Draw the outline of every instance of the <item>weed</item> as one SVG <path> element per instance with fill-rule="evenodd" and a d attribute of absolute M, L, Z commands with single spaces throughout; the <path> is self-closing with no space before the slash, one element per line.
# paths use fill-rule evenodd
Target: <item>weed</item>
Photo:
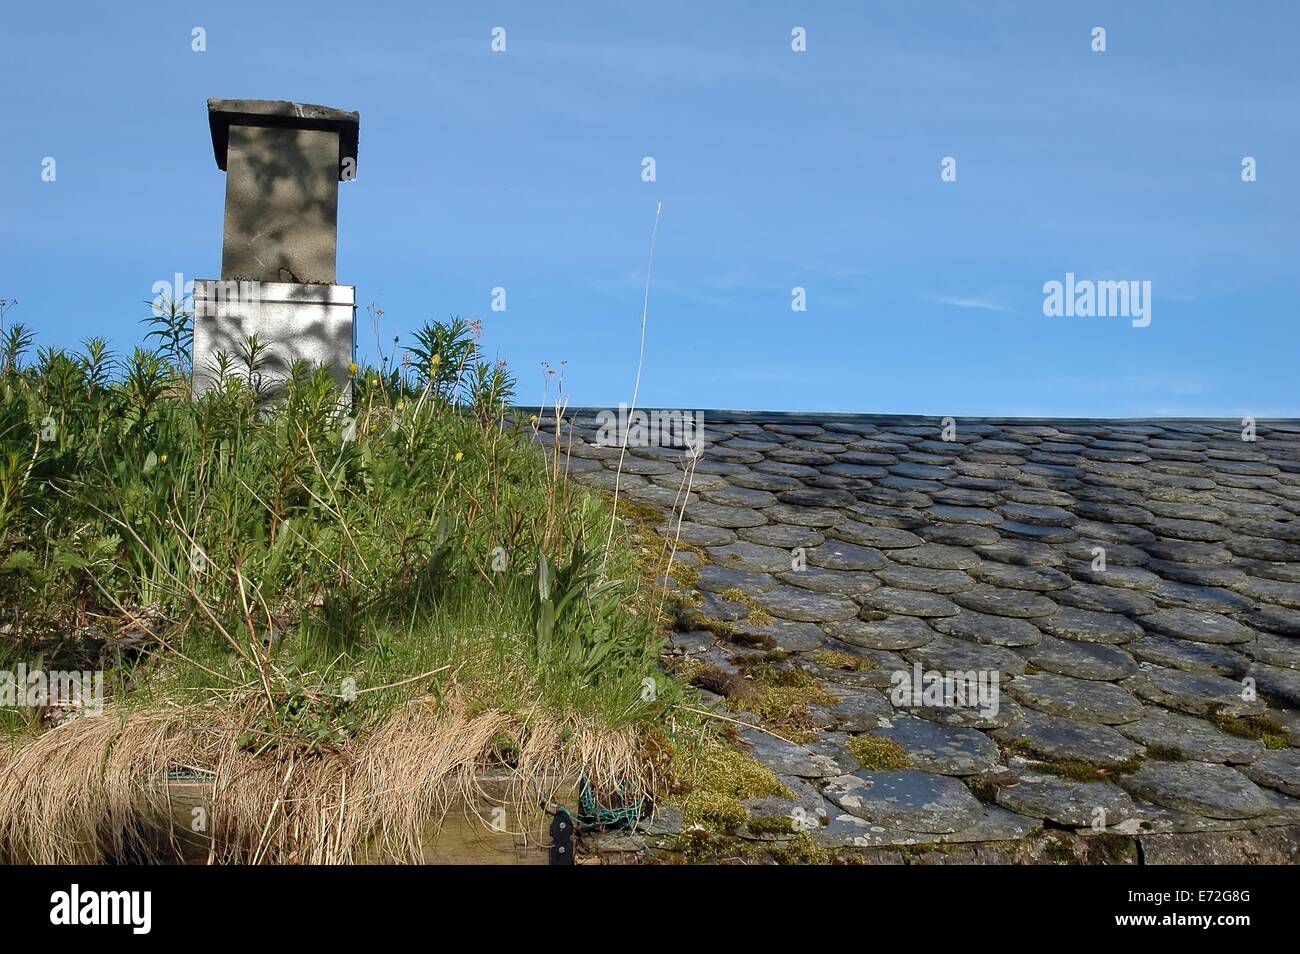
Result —
<path fill-rule="evenodd" d="M 174 302 L 153 320 L 149 343 L 118 361 L 102 341 L 89 341 L 81 354 L 43 347 L 31 358 L 32 335 L 18 323 L 6 328 L 0 356 L 0 665 L 38 659 L 53 669 L 103 669 L 111 711 L 146 742 L 141 750 L 93 734 L 85 719 L 53 729 L 39 721 L 5 719 L 22 744 L 0 767 L 0 800 L 17 820 L 0 833 L 0 852 L 58 857 L 42 833 L 61 827 L 82 833 L 88 859 L 104 847 L 99 832 L 136 824 L 128 804 L 151 805 L 150 784 L 177 765 L 270 773 L 239 810 L 262 826 L 278 797 L 300 800 L 304 814 L 336 804 L 329 785 L 362 786 L 345 766 L 386 742 L 429 763 L 428 791 L 414 795 L 398 784 L 388 808 L 357 809 L 356 824 L 396 832 L 402 810 L 424 817 L 479 763 L 514 764 L 523 775 L 566 767 L 587 771 L 603 791 L 648 784 L 639 735 L 673 710 L 681 689 L 658 669 L 658 620 L 637 597 L 639 559 L 622 533 L 604 547 L 609 506 L 558 475 L 507 407 L 514 386 L 503 366 L 482 360 L 471 326 L 457 320 L 421 328 L 409 364 L 355 369 L 350 389 L 340 390 L 327 369 L 295 366 L 283 381 L 261 380 L 264 344 L 253 339 L 221 362 L 226 371 L 197 401 L 188 392 L 188 314 Z M 109 780 L 54 772 L 34 781 L 57 738 L 85 746 L 89 766 L 106 744 L 126 757 Z M 315 823 L 300 823 L 305 841 L 292 849 L 320 858 L 346 856 L 358 842 L 310 843 Z M 438 726 L 467 734 L 449 743 Z M 400 734 L 418 723 L 422 743 Z M 412 857 L 404 841 L 394 855 Z"/>

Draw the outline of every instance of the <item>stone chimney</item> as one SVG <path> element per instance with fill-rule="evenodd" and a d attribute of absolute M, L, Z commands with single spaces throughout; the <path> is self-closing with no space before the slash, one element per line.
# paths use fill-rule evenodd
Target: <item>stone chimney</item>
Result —
<path fill-rule="evenodd" d="M 267 347 L 263 378 L 270 385 L 284 377 L 295 360 L 328 365 L 341 386 L 346 386 L 354 352 L 355 287 L 336 284 L 338 182 L 356 178 L 359 114 L 315 105 L 273 101 L 208 100 L 209 123 L 217 166 L 227 173 L 221 279 L 195 282 L 194 393 L 198 395 L 212 385 L 215 356 L 221 351 L 236 359 L 251 334 Z"/>

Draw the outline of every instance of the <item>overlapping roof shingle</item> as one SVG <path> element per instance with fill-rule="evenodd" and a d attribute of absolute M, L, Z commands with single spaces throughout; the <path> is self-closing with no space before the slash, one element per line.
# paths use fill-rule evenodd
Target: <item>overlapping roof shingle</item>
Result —
<path fill-rule="evenodd" d="M 834 701 L 811 707 L 817 731 L 794 745 L 754 728 L 741 735 L 786 782 L 807 814 L 822 819 L 813 836 L 828 845 L 1015 839 L 1044 822 L 1081 830 L 1181 831 L 1300 823 L 1300 522 L 1300 423 L 1192 421 L 1008 420 L 895 417 L 704 412 L 706 446 L 695 464 L 679 447 L 628 446 L 618 478 L 619 447 L 601 444 L 593 411 L 575 411 L 559 430 L 564 462 L 575 480 L 662 509 L 666 516 L 685 498 L 684 514 L 662 526 L 690 550 L 678 556 L 701 563 L 672 644 L 675 652 L 737 675 L 756 653 L 785 652 L 781 664 L 813 674 Z M 996 712 L 898 699 L 895 674 L 917 672 L 998 674 Z M 909 757 L 904 771 L 863 771 L 849 743 L 860 734 L 893 739 Z M 1080 781 L 1046 769 L 1064 764 L 1105 769 L 1102 781 Z M 862 668 L 837 668 L 824 662 L 827 648 L 870 662 Z M 540 440 L 555 444 L 554 421 L 544 422 Z M 755 805 L 753 812 L 787 811 L 791 806 Z M 705 620 L 730 621 L 722 637 Z"/>

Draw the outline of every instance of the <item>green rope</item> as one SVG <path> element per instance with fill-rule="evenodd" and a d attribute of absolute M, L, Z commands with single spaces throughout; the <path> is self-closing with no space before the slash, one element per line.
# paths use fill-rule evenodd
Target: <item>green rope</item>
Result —
<path fill-rule="evenodd" d="M 626 828 L 634 831 L 641 818 L 643 801 L 638 798 L 634 804 L 625 804 L 619 807 L 603 807 L 598 804 L 595 792 L 587 777 L 583 776 L 580 783 L 579 800 L 579 813 L 576 823 L 579 829 L 592 829 L 605 830 Z"/>

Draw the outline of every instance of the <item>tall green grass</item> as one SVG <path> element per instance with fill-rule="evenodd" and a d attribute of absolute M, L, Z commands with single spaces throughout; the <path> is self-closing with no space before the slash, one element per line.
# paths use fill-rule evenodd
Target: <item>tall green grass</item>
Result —
<path fill-rule="evenodd" d="M 339 744 L 416 694 L 455 692 L 483 708 L 577 714 L 613 727 L 658 717 L 673 700 L 672 686 L 658 676 L 652 600 L 636 601 L 633 550 L 620 538 L 605 552 L 609 512 L 602 500 L 568 485 L 547 462 L 524 421 L 509 412 L 514 383 L 503 365 L 484 360 L 473 328 L 460 320 L 424 326 L 404 359 L 352 370 L 351 388 L 341 393 L 325 369 L 296 366 L 271 396 L 258 382 L 258 343 L 219 361 L 217 385 L 197 400 L 190 399 L 188 337 L 176 327 L 188 317 L 175 309 L 146 339 L 157 346 L 118 357 L 103 340 L 89 340 L 79 353 L 41 348 L 21 325 L 8 329 L 0 348 L 0 659 L 57 668 L 105 668 L 114 699 L 126 707 L 228 697 L 250 705 L 250 745 L 260 733 L 291 731 L 313 748 Z M 8 712 L 10 726 L 34 717 Z"/>

